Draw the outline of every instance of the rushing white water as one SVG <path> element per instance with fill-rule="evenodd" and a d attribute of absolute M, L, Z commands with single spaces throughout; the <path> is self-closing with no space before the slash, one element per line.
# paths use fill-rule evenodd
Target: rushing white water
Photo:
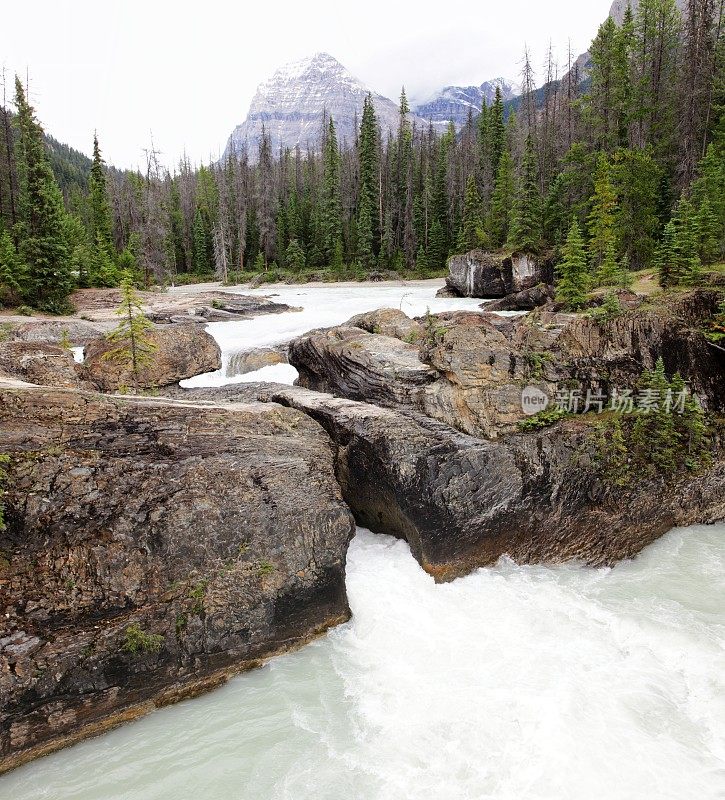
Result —
<path fill-rule="evenodd" d="M 21 800 L 474 800 L 655 800 L 715 800 L 725 792 L 725 660 L 723 642 L 725 602 L 725 525 L 674 530 L 636 558 L 610 569 L 522 567 L 506 561 L 449 584 L 437 585 L 420 569 L 403 542 L 361 531 L 350 548 L 346 580 L 354 619 L 299 652 L 272 660 L 265 668 L 241 676 L 211 694 L 157 712 L 133 724 L 31 764 L 0 779 L 0 797 Z"/>
<path fill-rule="evenodd" d="M 399 308 L 410 316 L 421 316 L 428 308 L 433 313 L 456 309 L 480 310 L 481 299 L 472 298 L 436 298 L 435 293 L 444 283 L 425 281 L 399 286 L 369 284 L 357 286 L 276 286 L 253 290 L 243 288 L 226 290 L 254 296 L 271 296 L 277 302 L 284 303 L 303 310 L 278 314 L 262 315 L 249 320 L 215 323 L 207 325 L 208 332 L 215 337 L 222 351 L 222 369 L 216 372 L 204 374 L 182 382 L 185 388 L 216 386 L 253 380 L 274 380 L 292 384 L 297 372 L 277 370 L 274 378 L 266 374 L 253 376 L 245 375 L 229 377 L 226 372 L 229 354 L 255 348 L 270 347 L 284 343 L 313 329 L 341 324 L 357 314 L 380 308 Z"/>

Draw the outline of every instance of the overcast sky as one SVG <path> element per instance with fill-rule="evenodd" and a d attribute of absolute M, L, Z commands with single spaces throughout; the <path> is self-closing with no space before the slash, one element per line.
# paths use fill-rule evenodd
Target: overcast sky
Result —
<path fill-rule="evenodd" d="M 445 84 L 476 84 L 493 77 L 517 78 L 525 42 L 537 67 L 543 63 L 550 38 L 563 63 L 569 38 L 575 54 L 585 51 L 608 11 L 611 0 L 402 0 L 367 0 L 358 3 L 341 0 L 261 0 L 229 2 L 218 0 L 106 0 L 28 0 L 4 5 L 0 30 L 0 60 L 9 73 L 30 71 L 30 96 L 46 129 L 58 139 L 89 153 L 94 128 L 97 132 L 107 161 L 119 166 L 137 166 L 152 135 L 165 163 L 174 164 L 185 150 L 195 163 L 217 157 L 233 127 L 244 119 L 257 84 L 282 64 L 321 51 L 329 52 L 372 89 L 397 99 L 402 83 L 411 97 L 422 99 Z"/>

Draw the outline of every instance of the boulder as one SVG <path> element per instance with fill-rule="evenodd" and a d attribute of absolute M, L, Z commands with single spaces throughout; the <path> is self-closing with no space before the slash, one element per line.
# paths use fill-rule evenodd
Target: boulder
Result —
<path fill-rule="evenodd" d="M 345 325 L 336 328 L 311 332 L 290 342 L 288 346 L 289 361 L 299 372 L 298 383 L 302 386 L 351 398 L 389 405 L 414 403 L 425 386 L 437 379 L 437 373 L 421 361 L 419 346 L 394 337 L 370 333 L 360 328 Z"/>
<path fill-rule="evenodd" d="M 41 341 L 0 341 L 0 374 L 26 382 L 45 386 L 74 387 L 78 388 L 91 385 L 84 383 L 83 372 L 75 362 L 71 351 L 56 345 Z"/>
<path fill-rule="evenodd" d="M 446 280 L 448 286 L 459 295 L 466 297 L 499 298 L 531 288 L 540 283 L 550 283 L 552 278 L 552 269 L 547 260 L 525 253 L 515 253 L 510 255 L 474 250 L 466 254 L 453 256 L 448 261 L 449 274 Z"/>
<path fill-rule="evenodd" d="M 10 456 L 4 502 L 7 527 L 0 535 L 0 772 L 161 706 L 211 689 L 238 671 L 260 664 L 263 658 L 298 646 L 350 616 L 344 583 L 345 555 L 355 527 L 336 484 L 330 438 L 307 414 L 274 403 L 220 404 L 106 396 L 70 390 L 0 387 L 0 452 Z"/>
<path fill-rule="evenodd" d="M 202 373 L 214 371 L 221 368 L 221 353 L 218 345 L 212 336 L 198 326 L 190 325 L 168 325 L 155 327 L 148 334 L 149 341 L 156 347 L 151 363 L 140 370 L 138 386 L 143 389 L 159 388 Z M 89 380 L 103 392 L 114 392 L 134 384 L 133 375 L 128 365 L 105 357 L 115 346 L 104 337 L 92 341 L 86 349 L 84 367 Z"/>
<path fill-rule="evenodd" d="M 481 308 L 488 312 L 503 311 L 529 311 L 535 308 L 546 305 L 554 301 L 555 295 L 555 291 L 553 286 L 548 284 L 539 284 L 539 285 L 506 296 L 498 300 L 481 304 Z"/>
<path fill-rule="evenodd" d="M 402 310 L 396 309 L 383 308 L 355 316 L 345 323 L 348 326 L 360 328 L 368 332 L 396 338 L 406 342 L 415 343 L 423 334 L 423 327 L 421 323 L 408 317 Z"/>

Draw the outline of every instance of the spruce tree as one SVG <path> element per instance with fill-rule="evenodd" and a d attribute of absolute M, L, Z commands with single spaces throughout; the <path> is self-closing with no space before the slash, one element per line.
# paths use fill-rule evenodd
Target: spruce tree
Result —
<path fill-rule="evenodd" d="M 496 87 L 494 102 L 490 111 L 488 127 L 489 139 L 488 151 L 490 159 L 490 169 L 492 176 L 496 177 L 496 183 L 499 170 L 499 163 L 506 146 L 506 131 L 504 117 L 504 108 L 503 99 L 500 86 Z"/>
<path fill-rule="evenodd" d="M 200 275 L 207 274 L 211 271 L 211 267 L 209 257 L 209 248 L 207 231 L 201 209 L 197 208 L 194 216 L 193 233 L 193 261 L 195 273 Z"/>
<path fill-rule="evenodd" d="M 601 153 L 598 160 L 594 186 L 594 194 L 591 200 L 591 211 L 588 218 L 589 242 L 589 254 L 591 267 L 595 275 L 599 270 L 607 275 L 602 277 L 612 278 L 611 269 L 616 260 L 616 237 L 615 230 L 617 207 L 617 198 L 611 175 L 611 168 L 609 160 L 605 153 Z M 604 270 L 605 259 L 608 264 Z"/>
<path fill-rule="evenodd" d="M 305 254 L 297 239 L 293 237 L 290 241 L 287 247 L 285 255 L 285 264 L 288 269 L 296 273 L 302 272 L 306 265 Z"/>
<path fill-rule="evenodd" d="M 697 220 L 691 202 L 684 197 L 679 201 L 674 220 L 676 229 L 674 245 L 677 275 L 680 283 L 691 286 L 697 285 L 701 278 L 702 270 L 702 264 L 699 253 L 700 245 L 700 233 L 698 229 Z"/>
<path fill-rule="evenodd" d="M 513 161 L 508 150 L 504 149 L 501 155 L 494 191 L 492 196 L 488 226 L 489 234 L 493 245 L 497 247 L 503 246 L 508 237 L 515 190 L 514 181 Z"/>
<path fill-rule="evenodd" d="M 578 223 L 575 218 L 572 222 L 566 242 L 562 249 L 562 259 L 556 268 L 557 279 L 556 288 L 556 299 L 569 309 L 574 310 L 581 308 L 586 302 L 588 286 L 586 251 Z"/>
<path fill-rule="evenodd" d="M 358 202 L 358 259 L 365 268 L 371 268 L 375 265 L 376 253 L 378 249 L 379 226 L 377 222 L 380 195 L 378 169 L 378 143 L 377 122 L 371 95 L 367 95 L 364 102 L 358 148 L 359 172 L 360 184 Z"/>
<path fill-rule="evenodd" d="M 461 252 L 466 252 L 481 246 L 484 240 L 481 221 L 481 202 L 474 176 L 470 175 L 466 187 L 462 224 L 459 231 L 457 246 Z"/>
<path fill-rule="evenodd" d="M 0 236 L 0 304 L 5 305 L 16 304 L 19 300 L 25 271 L 12 239 L 8 231 L 1 231 Z"/>
<path fill-rule="evenodd" d="M 607 250 L 596 274 L 596 280 L 599 285 L 606 286 L 617 285 L 620 281 L 620 266 L 617 260 L 617 256 L 614 242 L 612 241 L 607 245 Z"/>
<path fill-rule="evenodd" d="M 65 214 L 60 190 L 53 174 L 43 140 L 43 131 L 35 116 L 34 110 L 28 103 L 20 80 L 16 76 L 16 90 L 15 101 L 17 109 L 16 123 L 18 128 L 17 162 L 19 178 L 19 196 L 17 234 L 20 260 L 28 269 L 23 293 L 27 303 L 35 307 L 53 313 L 63 313 L 69 309 L 68 297 L 74 287 L 71 265 L 65 239 L 63 225 Z"/>
<path fill-rule="evenodd" d="M 121 318 L 119 324 L 107 337 L 108 341 L 115 346 L 103 355 L 103 359 L 117 363 L 130 374 L 134 390 L 138 391 L 140 374 L 143 368 L 149 365 L 157 348 L 150 338 L 149 333 L 154 327 L 143 313 L 140 300 L 136 292 L 130 275 L 126 272 L 121 279 L 121 302 L 115 313 Z"/>
<path fill-rule="evenodd" d="M 88 183 L 89 189 L 89 198 L 88 202 L 90 223 L 90 236 L 92 241 L 97 242 L 105 249 L 109 258 L 115 259 L 115 248 L 113 242 L 113 226 L 108 194 L 105 171 L 105 163 L 102 158 L 97 136 L 94 134 L 93 147 L 93 161 Z"/>
<path fill-rule="evenodd" d="M 339 154 L 336 133 L 332 117 L 330 117 L 328 127 L 324 152 L 322 199 L 321 219 L 322 233 L 322 245 L 325 258 L 328 265 L 338 269 L 342 266 L 342 213 L 340 193 L 340 171 Z"/>
<path fill-rule="evenodd" d="M 696 225 L 699 236 L 699 253 L 702 263 L 707 264 L 712 264 L 717 260 L 720 254 L 720 248 L 718 238 L 720 230 L 720 226 L 710 204 L 709 198 L 705 196 L 702 201 L 696 215 Z"/>
<path fill-rule="evenodd" d="M 65 241 L 73 273 L 76 275 L 77 286 L 85 288 L 97 285 L 93 281 L 93 268 L 92 263 L 93 249 L 89 240 L 87 231 L 81 219 L 76 214 L 66 214 L 63 224 Z"/>
<path fill-rule="evenodd" d="M 675 245 L 676 234 L 677 234 L 675 223 L 673 221 L 669 221 L 664 229 L 662 238 L 658 247 L 655 259 L 655 265 L 658 271 L 660 286 L 663 288 L 668 288 L 679 283 L 681 277 Z"/>
<path fill-rule="evenodd" d="M 529 134 L 526 141 L 520 184 L 515 198 L 511 226 L 509 233 L 508 246 L 513 250 L 520 250 L 530 252 L 536 252 L 541 245 L 542 233 L 542 206 L 538 173 L 538 164 L 532 135 Z"/>

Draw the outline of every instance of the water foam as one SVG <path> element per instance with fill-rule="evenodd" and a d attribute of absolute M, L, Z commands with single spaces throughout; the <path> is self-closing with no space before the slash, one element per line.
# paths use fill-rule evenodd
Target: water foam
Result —
<path fill-rule="evenodd" d="M 611 569 L 520 567 L 507 561 L 446 585 L 436 585 L 418 566 L 404 543 L 360 530 L 349 552 L 347 582 L 354 618 L 314 644 L 238 678 L 212 694 L 158 712 L 131 725 L 29 765 L 0 780 L 0 796 L 23 800 L 162 800 L 205 797 L 217 800 L 467 800 L 490 797 L 499 800 L 640 800 L 647 798 L 715 800 L 725 789 L 725 659 L 723 643 L 725 600 L 725 525 L 674 530 L 635 559 Z"/>

